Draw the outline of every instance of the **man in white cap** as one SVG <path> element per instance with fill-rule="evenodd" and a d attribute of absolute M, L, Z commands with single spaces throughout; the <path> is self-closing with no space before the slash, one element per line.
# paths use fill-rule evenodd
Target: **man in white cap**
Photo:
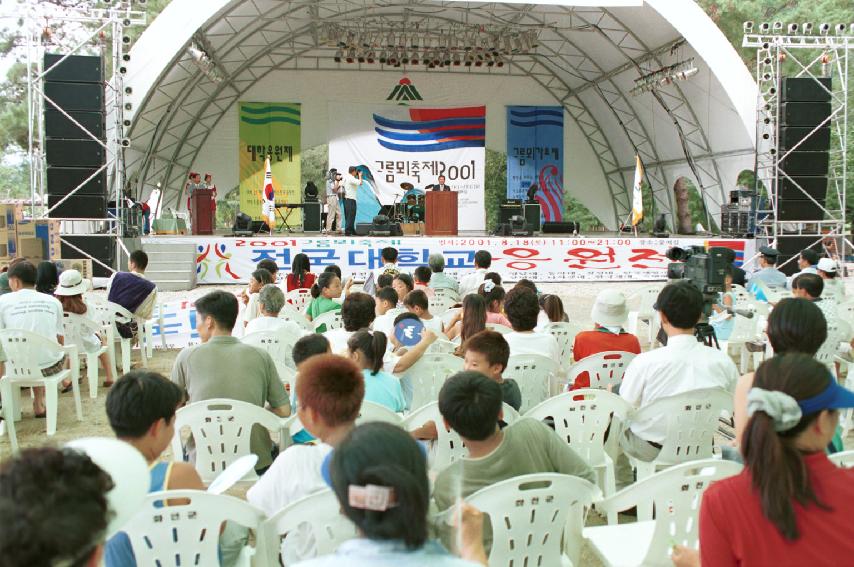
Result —
<path fill-rule="evenodd" d="M 619 351 L 640 354 L 641 348 L 636 336 L 623 330 L 628 316 L 628 310 L 625 296 L 619 291 L 612 289 L 604 289 L 597 296 L 591 312 L 591 318 L 594 323 L 594 330 L 581 332 L 576 336 L 573 349 L 573 358 L 577 361 L 595 354 L 608 351 Z M 590 386 L 588 373 L 584 373 L 576 378 L 572 389 L 585 388 Z"/>
<path fill-rule="evenodd" d="M 845 289 L 843 280 L 837 278 L 837 271 L 836 262 L 830 258 L 822 258 L 818 261 L 817 268 L 817 273 L 824 281 L 824 290 L 823 294 L 826 299 L 834 299 L 838 302 L 842 302 L 845 295 Z"/>

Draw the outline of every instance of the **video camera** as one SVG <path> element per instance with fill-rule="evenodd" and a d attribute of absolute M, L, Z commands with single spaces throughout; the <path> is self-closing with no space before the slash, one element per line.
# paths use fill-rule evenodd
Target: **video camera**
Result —
<path fill-rule="evenodd" d="M 673 246 L 666 253 L 666 257 L 671 260 L 667 274 L 669 280 L 687 280 L 703 294 L 704 302 L 703 314 L 706 318 L 710 315 L 712 305 L 717 301 L 719 293 L 724 291 L 724 279 L 728 268 L 731 264 L 728 258 L 728 249 L 724 247 L 712 247 L 707 250 L 701 246 L 692 246 L 685 249 Z"/>

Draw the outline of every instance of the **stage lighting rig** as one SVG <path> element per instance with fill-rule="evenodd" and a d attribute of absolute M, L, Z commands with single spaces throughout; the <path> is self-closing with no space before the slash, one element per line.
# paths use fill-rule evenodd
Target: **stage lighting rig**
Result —
<path fill-rule="evenodd" d="M 630 93 L 634 96 L 655 90 L 660 87 L 670 85 L 676 80 L 686 80 L 698 73 L 698 69 L 694 62 L 694 58 L 690 58 L 661 68 L 643 75 L 635 80 L 635 86 L 631 89 Z"/>

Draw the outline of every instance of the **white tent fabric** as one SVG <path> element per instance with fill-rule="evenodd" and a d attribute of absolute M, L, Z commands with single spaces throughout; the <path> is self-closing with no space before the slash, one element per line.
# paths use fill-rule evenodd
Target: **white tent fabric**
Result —
<path fill-rule="evenodd" d="M 487 148 L 505 151 L 505 106 L 515 104 L 561 104 L 566 110 L 564 180 L 568 193 L 579 199 L 611 229 L 628 215 L 635 154 L 641 155 L 659 213 L 673 211 L 673 184 L 683 175 L 699 186 L 709 209 L 715 216 L 741 170 L 752 169 L 757 87 L 751 75 L 723 34 L 692 0 L 582 0 L 533 4 L 392 0 L 376 3 L 371 0 L 173 0 L 133 46 L 124 85 L 132 87 L 128 151 L 125 158 L 129 178 L 145 197 L 161 186 L 166 206 L 181 208 L 183 185 L 189 170 L 211 171 L 220 189 L 237 185 L 237 101 L 301 102 L 303 150 L 328 141 L 328 104 L 333 101 L 382 102 L 403 75 L 410 77 L 428 105 L 487 104 Z M 505 67 L 459 67 L 428 69 L 421 65 L 399 67 L 337 63 L 333 59 L 334 49 L 319 44 L 318 32 L 321 22 L 346 22 L 369 16 L 399 23 L 403 30 L 412 17 L 428 18 L 432 30 L 464 20 L 467 24 L 534 26 L 542 28 L 536 54 L 514 56 Z M 658 90 L 658 101 L 649 92 L 634 96 L 629 93 L 639 75 L 674 61 L 669 48 L 684 37 L 680 57 L 694 57 L 700 72 L 686 81 L 677 81 Z M 224 80 L 214 83 L 195 64 L 186 48 L 195 41 L 204 45 Z M 686 147 L 696 166 L 692 170 L 686 158 Z"/>

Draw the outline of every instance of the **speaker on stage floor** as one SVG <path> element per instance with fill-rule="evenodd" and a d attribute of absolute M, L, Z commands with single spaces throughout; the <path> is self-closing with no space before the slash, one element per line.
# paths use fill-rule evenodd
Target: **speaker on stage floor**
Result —
<path fill-rule="evenodd" d="M 524 213 L 523 215 L 525 219 L 528 230 L 535 233 L 540 232 L 541 228 L 541 207 L 538 202 L 530 203 L 531 202 L 522 204 Z"/>
<path fill-rule="evenodd" d="M 88 258 L 88 256 L 77 251 L 68 244 L 69 243 L 111 267 L 116 269 L 115 259 L 116 239 L 112 236 L 85 236 L 63 235 L 62 238 L 65 242 L 61 243 L 61 258 L 66 259 Z M 108 277 L 113 274 L 98 263 L 93 262 L 93 276 L 98 277 Z"/>
<path fill-rule="evenodd" d="M 519 203 L 503 203 L 499 205 L 499 215 L 498 224 L 510 224 L 510 219 L 514 216 L 521 216 L 523 213 L 522 205 Z"/>
<path fill-rule="evenodd" d="M 361 236 L 368 236 L 372 230 L 373 224 L 371 223 L 355 223 L 355 229 L 356 235 Z"/>
<path fill-rule="evenodd" d="M 580 224 L 572 221 L 567 222 L 545 222 L 542 227 L 542 232 L 552 234 L 572 234 L 580 231 Z"/>
<path fill-rule="evenodd" d="M 322 226 L 322 216 L 321 218 L 322 204 L 319 202 L 316 201 L 312 202 L 305 202 L 303 208 L 303 231 L 309 233 L 317 233 L 321 232 Z"/>

